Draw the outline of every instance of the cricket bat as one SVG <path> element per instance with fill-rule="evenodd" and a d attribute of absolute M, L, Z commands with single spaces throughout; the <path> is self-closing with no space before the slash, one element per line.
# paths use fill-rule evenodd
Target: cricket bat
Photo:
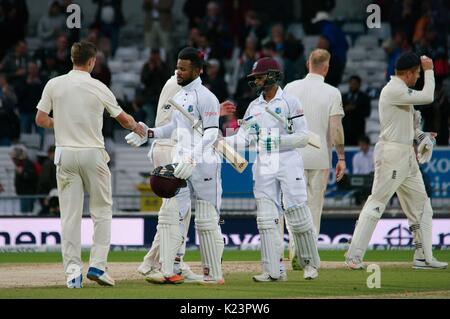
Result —
<path fill-rule="evenodd" d="M 275 118 L 282 123 L 287 130 L 289 134 L 293 134 L 293 128 L 291 124 L 290 124 L 288 120 L 266 107 L 265 110 L 271 115 Z M 321 144 L 320 137 L 319 135 L 313 132 L 309 131 L 308 134 L 309 137 L 308 144 L 314 147 L 319 149 L 321 148 Z"/>
<path fill-rule="evenodd" d="M 248 165 L 247 160 L 243 157 L 231 146 L 222 138 L 219 138 L 217 142 L 213 146 L 218 153 L 230 163 L 237 172 L 242 173 Z M 191 124 L 194 131 L 203 136 L 203 130 L 201 126 L 201 122 L 193 117 L 190 113 L 172 99 L 168 99 L 168 103 L 175 107 L 180 113 L 188 119 Z"/>

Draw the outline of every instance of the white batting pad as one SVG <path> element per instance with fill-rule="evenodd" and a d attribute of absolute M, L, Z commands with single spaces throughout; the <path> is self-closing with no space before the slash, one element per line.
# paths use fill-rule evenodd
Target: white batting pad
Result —
<path fill-rule="evenodd" d="M 385 209 L 385 205 L 369 196 L 368 199 L 361 212 L 358 220 L 356 224 L 355 230 L 352 238 L 350 246 L 346 254 L 347 259 L 354 259 L 356 258 L 362 261 L 363 259 L 370 240 L 375 229 L 378 221 L 381 217 Z"/>
<path fill-rule="evenodd" d="M 279 228 L 279 216 L 277 207 L 272 201 L 264 198 L 256 199 L 257 207 L 257 225 L 260 235 L 262 264 L 263 272 L 267 272 L 272 278 L 276 279 L 280 277 L 280 259 L 283 248 L 281 236 Z"/>
<path fill-rule="evenodd" d="M 296 254 L 299 258 L 299 262 L 302 268 L 308 265 L 315 267 L 317 269 L 320 265 L 320 259 L 317 247 L 317 237 L 313 223 L 311 213 L 306 204 L 302 206 L 297 206 L 290 208 L 285 211 L 287 221 L 293 236 Z"/>
<path fill-rule="evenodd" d="M 209 202 L 202 200 L 196 200 L 195 223 L 200 242 L 200 250 L 204 275 L 209 276 L 214 280 L 218 280 L 223 278 L 221 266 L 221 262 L 224 246 L 224 240 L 219 225 L 219 219 L 215 207 Z"/>
<path fill-rule="evenodd" d="M 171 277 L 174 273 L 174 265 L 176 254 L 183 242 L 183 235 L 180 230 L 179 223 L 179 213 L 177 207 L 175 198 L 165 201 L 159 212 L 157 230 L 160 237 L 160 255 L 159 260 L 161 264 L 161 271 L 165 277 Z"/>

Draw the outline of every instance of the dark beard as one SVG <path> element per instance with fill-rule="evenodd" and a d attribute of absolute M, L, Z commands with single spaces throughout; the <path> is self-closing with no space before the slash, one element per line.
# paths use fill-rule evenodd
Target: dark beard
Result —
<path fill-rule="evenodd" d="M 179 85 L 183 87 L 184 87 L 190 84 L 190 83 L 195 79 L 192 78 L 184 80 L 180 83 L 177 82 L 178 84 Z"/>

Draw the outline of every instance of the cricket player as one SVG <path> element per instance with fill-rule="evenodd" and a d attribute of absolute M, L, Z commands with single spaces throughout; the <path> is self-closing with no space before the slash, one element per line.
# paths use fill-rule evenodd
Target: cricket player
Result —
<path fill-rule="evenodd" d="M 379 109 L 381 130 L 379 140 L 376 145 L 374 153 L 375 173 L 372 191 L 360 214 L 349 249 L 346 254 L 346 263 L 350 269 L 362 269 L 364 255 L 377 223 L 381 217 L 390 198 L 396 193 L 407 216 L 413 233 L 416 247 L 413 264 L 413 268 L 432 269 L 441 269 L 447 267 L 448 263 L 436 261 L 432 253 L 432 218 L 433 212 L 430 201 L 425 190 L 423 179 L 419 169 L 413 144 L 415 139 L 418 143 L 418 159 L 421 164 L 430 161 L 435 140 L 432 134 L 420 131 L 414 123 L 414 110 L 413 105 L 425 105 L 433 102 L 435 85 L 432 60 L 425 56 L 419 57 L 413 52 L 404 52 L 397 60 L 395 66 L 395 74 L 381 91 L 379 102 Z M 424 72 L 425 82 L 422 91 L 417 91 L 410 88 L 414 86 L 420 75 L 421 65 Z"/>
<path fill-rule="evenodd" d="M 126 138 L 129 144 L 135 146 L 141 145 L 151 138 L 161 139 L 175 137 L 177 144 L 172 163 L 178 163 L 173 175 L 178 178 L 188 180 L 189 188 L 196 196 L 195 223 L 200 241 L 200 249 L 204 274 L 202 284 L 224 284 L 221 263 L 224 243 L 219 224 L 219 213 L 222 193 L 220 172 L 221 164 L 221 158 L 213 148 L 219 133 L 218 123 L 220 113 L 218 100 L 201 82 L 200 76 L 203 63 L 203 55 L 193 47 L 187 47 L 179 52 L 177 64 L 177 82 L 182 88 L 172 99 L 184 108 L 195 118 L 201 121 L 203 132 L 202 136 L 195 133 L 189 120 L 178 111 L 173 114 L 170 122 L 160 127 L 147 129 L 148 134 L 143 138 L 135 134 L 129 134 Z M 159 215 L 159 225 L 165 225 L 159 228 L 161 243 L 160 254 L 167 254 L 162 250 L 167 250 L 170 260 L 174 260 L 174 252 L 178 249 L 172 246 L 173 240 L 167 241 L 163 238 L 175 237 L 179 225 L 178 214 L 172 214 L 176 210 L 171 209 L 163 221 Z M 162 271 L 165 277 L 169 278 L 175 275 L 168 259 L 162 265 Z M 162 248 L 166 241 L 170 247 Z"/>
<path fill-rule="evenodd" d="M 189 228 L 191 216 L 190 195 L 189 191 L 184 188 L 173 198 L 167 199 L 163 199 L 163 204 L 158 215 L 164 215 L 167 211 L 171 209 L 178 212 L 180 220 L 180 228 L 183 235 L 182 243 L 175 257 L 173 274 L 180 275 L 184 278 L 184 282 L 195 282 L 202 281 L 203 277 L 192 272 L 188 264 L 183 262 L 183 257 L 185 253 L 187 235 Z M 153 283 L 174 283 L 175 276 L 168 280 L 161 271 L 160 254 L 160 235 L 158 229 L 150 249 L 138 269 L 139 273 L 146 277 L 147 281 Z M 180 91 L 182 87 L 176 82 L 176 73 L 167 81 L 162 90 L 159 99 L 155 126 L 159 127 L 170 122 L 173 112 L 173 107 L 166 102 Z M 163 166 L 172 163 L 173 154 L 176 145 L 176 141 L 169 139 L 159 139 L 154 141 L 148 156 L 154 167 Z M 220 104 L 220 116 L 235 112 L 235 106 L 231 101 L 226 101 Z M 174 240 L 179 243 L 180 241 L 176 239 Z M 163 257 L 161 262 L 165 262 Z"/>
<path fill-rule="evenodd" d="M 320 236 L 320 225 L 325 193 L 328 181 L 329 171 L 331 167 L 331 148 L 334 144 L 338 159 L 336 166 L 336 181 L 339 182 L 342 178 L 346 168 L 344 146 L 344 132 L 342 124 L 344 113 L 341 94 L 338 89 L 324 82 L 329 69 L 330 53 L 323 49 L 316 49 L 311 52 L 307 63 L 309 72 L 304 79 L 291 82 L 286 85 L 285 92 L 298 98 L 302 105 L 309 129 L 320 136 L 321 148 L 315 148 L 309 145 L 298 150 L 302 157 L 304 166 L 307 189 L 307 204 L 312 214 L 316 233 Z M 291 232 L 290 232 L 290 257 L 294 269 L 298 269 Z"/>
<path fill-rule="evenodd" d="M 239 146 L 243 144 L 248 145 L 256 144 L 258 149 L 257 157 L 253 166 L 254 194 L 257 205 L 257 225 L 261 240 L 262 274 L 253 276 L 255 282 L 287 281 L 286 271 L 281 257 L 284 250 L 284 242 L 279 227 L 283 214 L 282 206 L 285 210 L 286 219 L 293 234 L 296 249 L 301 263 L 304 268 L 304 279 L 313 279 L 317 277 L 320 263 L 317 247 L 317 238 L 310 210 L 306 204 L 307 196 L 301 155 L 297 152 L 297 148 L 306 146 L 309 140 L 309 134 L 301 103 L 295 97 L 284 92 L 277 84 L 282 75 L 280 65 L 273 58 L 262 58 L 256 62 L 249 77 L 251 86 L 256 87 L 259 97 L 250 103 L 245 114 L 243 122 L 236 135 L 227 137 L 227 141 Z M 268 112 L 272 111 L 287 120 L 283 123 L 274 116 Z"/>
<path fill-rule="evenodd" d="M 90 76 L 96 62 L 96 47 L 90 42 L 78 42 L 71 47 L 71 57 L 74 69 L 67 74 L 50 80 L 44 88 L 41 99 L 37 106 L 36 124 L 41 127 L 55 130 L 56 149 L 54 161 L 57 167 L 57 184 L 60 207 L 62 234 L 62 253 L 68 288 L 82 288 L 81 233 L 81 222 L 85 189 L 90 195 L 90 211 L 94 224 L 93 245 L 91 251 L 87 277 L 101 285 L 114 286 L 114 280 L 105 272 L 110 243 L 112 210 L 111 175 L 107 164 L 110 158 L 105 150 L 103 135 L 101 134 L 104 108 L 125 128 L 131 130 L 138 136 L 146 136 L 146 131 L 132 117 L 124 112 L 118 104 L 113 94 L 104 84 Z M 48 115 L 53 111 L 53 118 Z"/>

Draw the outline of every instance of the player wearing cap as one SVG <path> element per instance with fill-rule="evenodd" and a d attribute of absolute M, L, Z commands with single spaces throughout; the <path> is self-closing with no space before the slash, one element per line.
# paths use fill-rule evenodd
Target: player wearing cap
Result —
<path fill-rule="evenodd" d="M 360 214 L 349 249 L 346 254 L 346 264 L 352 269 L 362 269 L 364 255 L 377 223 L 381 217 L 390 198 L 396 193 L 407 216 L 413 233 L 416 247 L 414 258 L 413 267 L 428 269 L 447 267 L 447 263 L 437 261 L 432 255 L 432 218 L 433 212 L 430 200 L 427 195 L 422 176 L 419 169 L 413 144 L 415 139 L 418 144 L 418 158 L 420 163 L 424 163 L 430 160 L 434 143 L 433 134 L 421 132 L 414 120 L 415 114 L 413 105 L 423 105 L 432 103 L 434 96 L 434 90 L 435 86 L 432 60 L 424 56 L 420 58 L 412 52 L 405 52 L 396 61 L 395 74 L 381 91 L 379 102 L 379 109 L 381 130 L 379 140 L 376 145 L 374 153 L 375 173 L 372 191 Z M 425 83 L 422 91 L 417 91 L 410 88 L 414 86 L 420 75 L 420 65 L 424 71 Z"/>
<path fill-rule="evenodd" d="M 245 114 L 243 122 L 236 135 L 226 139 L 238 146 L 257 145 L 258 153 L 252 169 L 254 184 L 254 194 L 257 206 L 257 227 L 260 233 L 262 265 L 263 273 L 252 277 L 257 282 L 283 281 L 287 280 L 285 268 L 281 258 L 284 250 L 284 241 L 279 226 L 283 216 L 283 206 L 287 222 L 293 234 L 297 254 L 304 269 L 304 279 L 313 279 L 317 277 L 320 260 L 317 249 L 317 238 L 312 219 L 311 213 L 306 204 L 307 198 L 302 159 L 296 148 L 306 146 L 310 140 L 309 132 L 300 102 L 297 98 L 284 92 L 277 84 L 282 75 L 279 64 L 273 58 L 262 58 L 256 62 L 249 77 L 251 86 L 256 87 L 259 97 L 250 103 Z M 283 117 L 286 121 L 280 122 Z"/>

